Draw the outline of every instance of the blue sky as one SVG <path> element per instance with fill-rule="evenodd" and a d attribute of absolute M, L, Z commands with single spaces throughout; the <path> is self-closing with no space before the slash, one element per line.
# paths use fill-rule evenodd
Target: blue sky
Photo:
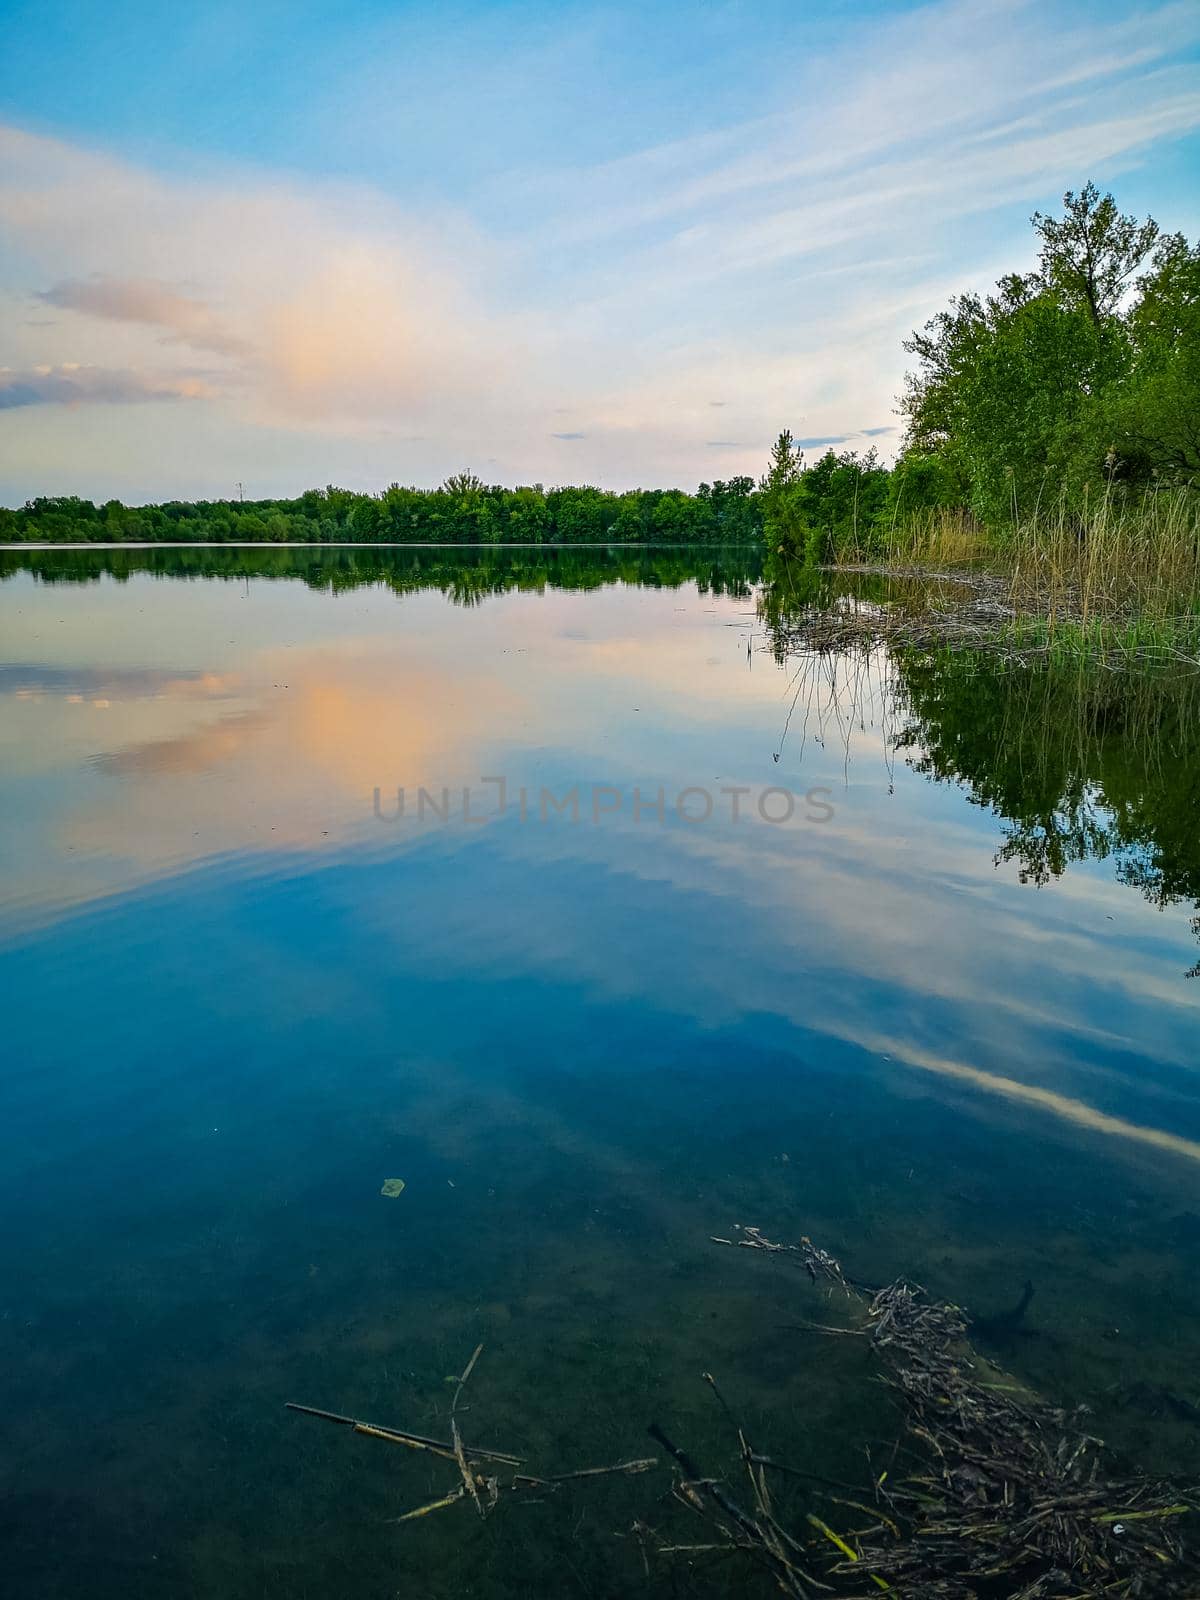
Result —
<path fill-rule="evenodd" d="M 285 493 L 327 480 L 376 489 L 393 480 L 431 484 L 464 465 L 499 481 L 682 484 L 759 469 L 774 432 L 894 449 L 905 334 L 963 287 L 979 287 L 1030 258 L 1029 214 L 1091 178 L 1170 228 L 1200 234 L 1200 7 L 1187 0 L 1141 6 L 946 0 L 931 5 L 722 3 L 641 5 L 195 4 L 191 6 L 0 3 L 0 501 L 48 491 L 128 498 Z"/>

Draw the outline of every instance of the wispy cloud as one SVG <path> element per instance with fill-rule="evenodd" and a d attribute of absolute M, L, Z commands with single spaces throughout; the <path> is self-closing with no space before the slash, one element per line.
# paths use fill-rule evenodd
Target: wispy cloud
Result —
<path fill-rule="evenodd" d="M 345 184 L 288 185 L 258 177 L 208 181 L 160 178 L 99 153 L 11 128 L 0 130 L 0 156 L 10 176 L 0 188 L 0 217 L 21 240 L 26 255 L 49 266 L 68 262 L 78 270 L 34 292 L 39 300 L 70 313 L 45 341 L 59 358 L 99 367 L 121 351 L 132 365 L 163 358 L 164 341 L 228 357 L 210 386 L 252 424 L 352 431 L 371 424 L 432 418 L 498 382 L 523 319 L 517 315 L 492 323 L 445 240 L 377 194 Z M 149 259 L 167 269 L 150 278 L 142 270 Z M 479 242 L 470 259 L 481 263 L 486 248 Z M 473 236 L 464 220 L 455 242 Z"/>
<path fill-rule="evenodd" d="M 181 376 L 154 376 L 133 370 L 64 364 L 56 367 L 46 366 L 15 370 L 0 367 L 0 411 L 43 405 L 78 405 L 86 403 L 123 404 L 167 400 L 211 398 L 215 391 L 200 379 Z"/>
<path fill-rule="evenodd" d="M 1021 0 L 943 0 L 879 20 L 870 32 L 852 31 L 839 51 L 811 61 L 797 86 L 795 107 L 577 171 L 525 175 L 522 184 L 532 199 L 543 186 L 553 189 L 557 214 L 573 214 L 583 238 L 669 225 L 668 238 L 691 252 L 713 242 L 724 246 L 716 263 L 773 239 L 810 249 L 833 239 L 888 231 L 898 218 L 875 210 L 876 201 L 916 199 L 929 189 L 938 196 L 938 217 L 996 205 L 999 197 L 963 187 L 972 174 L 1015 182 L 1060 181 L 1059 173 L 1081 152 L 1095 161 L 1141 150 L 1153 140 L 1196 128 L 1200 111 L 1200 66 L 1172 59 L 1200 41 L 1200 16 L 1191 4 L 1171 3 L 1125 16 L 1068 21 L 1060 7 Z M 720 225 L 732 218 L 774 225 L 750 238 Z M 825 225 L 796 232 L 788 224 L 803 219 Z"/>
<path fill-rule="evenodd" d="M 37 298 L 48 305 L 118 322 L 129 322 L 158 328 L 178 342 L 223 354 L 240 355 L 248 353 L 248 344 L 228 331 L 215 311 L 203 302 L 181 293 L 171 285 L 148 279 L 119 279 L 98 275 L 86 280 L 68 279 L 38 293 Z"/>

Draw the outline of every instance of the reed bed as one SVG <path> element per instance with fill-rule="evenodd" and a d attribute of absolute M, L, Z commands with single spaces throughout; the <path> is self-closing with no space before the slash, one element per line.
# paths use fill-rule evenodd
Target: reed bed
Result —
<path fill-rule="evenodd" d="M 994 542 L 980 523 L 967 511 L 957 508 L 933 508 L 911 515 L 887 529 L 883 543 L 883 558 L 890 565 L 954 565 L 986 562 L 994 550 Z M 865 548 L 855 550 L 853 560 L 867 560 L 871 557 Z"/>
<path fill-rule="evenodd" d="M 1188 491 L 1164 490 L 1133 500 L 1107 494 L 1080 511 L 1062 503 L 1017 520 L 1003 533 L 987 533 L 964 512 L 935 511 L 889 531 L 882 553 L 849 548 L 834 571 L 885 576 L 897 581 L 895 593 L 883 603 L 842 596 L 833 607 L 821 601 L 773 607 L 773 645 L 779 651 L 844 649 L 854 644 L 929 647 L 945 645 L 991 650 L 1012 660 L 1092 664 L 1114 671 L 1155 664 L 1200 668 L 1200 498 Z"/>
<path fill-rule="evenodd" d="M 1148 494 L 1133 505 L 1106 495 L 1081 515 L 1070 515 L 1062 505 L 1054 513 L 1017 523 L 1002 552 L 1009 569 L 1013 610 L 1019 617 L 1040 619 L 1049 638 L 1063 625 L 1085 644 L 1102 645 L 1106 635 L 1136 650 L 1183 638 L 1192 645 L 1200 619 L 1200 501 L 1180 490 Z"/>

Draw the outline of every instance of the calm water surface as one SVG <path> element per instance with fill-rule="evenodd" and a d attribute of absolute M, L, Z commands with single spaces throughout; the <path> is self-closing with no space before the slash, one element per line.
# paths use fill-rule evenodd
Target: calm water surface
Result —
<path fill-rule="evenodd" d="M 484 1344 L 461 1414 L 465 1432 L 555 1471 L 644 1454 L 655 1418 L 712 1462 L 728 1447 L 700 1372 L 715 1371 L 766 1447 L 833 1476 L 863 1476 L 863 1443 L 889 1448 L 894 1430 L 855 1343 L 796 1336 L 820 1301 L 787 1265 L 709 1243 L 741 1222 L 819 1240 L 867 1282 L 904 1273 L 981 1314 L 980 1344 L 1049 1395 L 1093 1406 L 1096 1428 L 1144 1466 L 1196 1473 L 1200 1130 L 1197 1070 L 1198 724 L 1189 687 L 1081 701 L 1079 687 L 930 664 L 777 655 L 751 554 L 243 551 L 0 555 L 0 1199 L 0 1558 L 7 1593 L 22 1596 L 349 1597 L 733 1592 L 734 1574 L 645 1573 L 627 1533 L 635 1515 L 657 1521 L 667 1473 L 501 1510 L 483 1527 L 461 1506 L 401 1528 L 387 1520 L 453 1486 L 444 1465 L 283 1411 L 288 1399 L 444 1435 L 453 1374 Z M 1036 1293 L 1020 1326 L 995 1322 L 1030 1280 Z"/>

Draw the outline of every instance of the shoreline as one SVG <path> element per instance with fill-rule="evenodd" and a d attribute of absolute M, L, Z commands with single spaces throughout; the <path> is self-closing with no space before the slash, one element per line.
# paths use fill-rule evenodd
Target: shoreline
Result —
<path fill-rule="evenodd" d="M 642 541 L 580 541 L 558 542 L 470 541 L 361 541 L 339 540 L 317 541 L 280 541 L 260 540 L 132 541 L 26 541 L 0 544 L 0 551 L 7 552 L 61 550 L 75 550 L 236 549 L 509 549 L 554 551 L 588 549 L 650 549 L 715 550 L 760 548 L 760 541 L 729 541 L 716 544 L 684 542 Z"/>

